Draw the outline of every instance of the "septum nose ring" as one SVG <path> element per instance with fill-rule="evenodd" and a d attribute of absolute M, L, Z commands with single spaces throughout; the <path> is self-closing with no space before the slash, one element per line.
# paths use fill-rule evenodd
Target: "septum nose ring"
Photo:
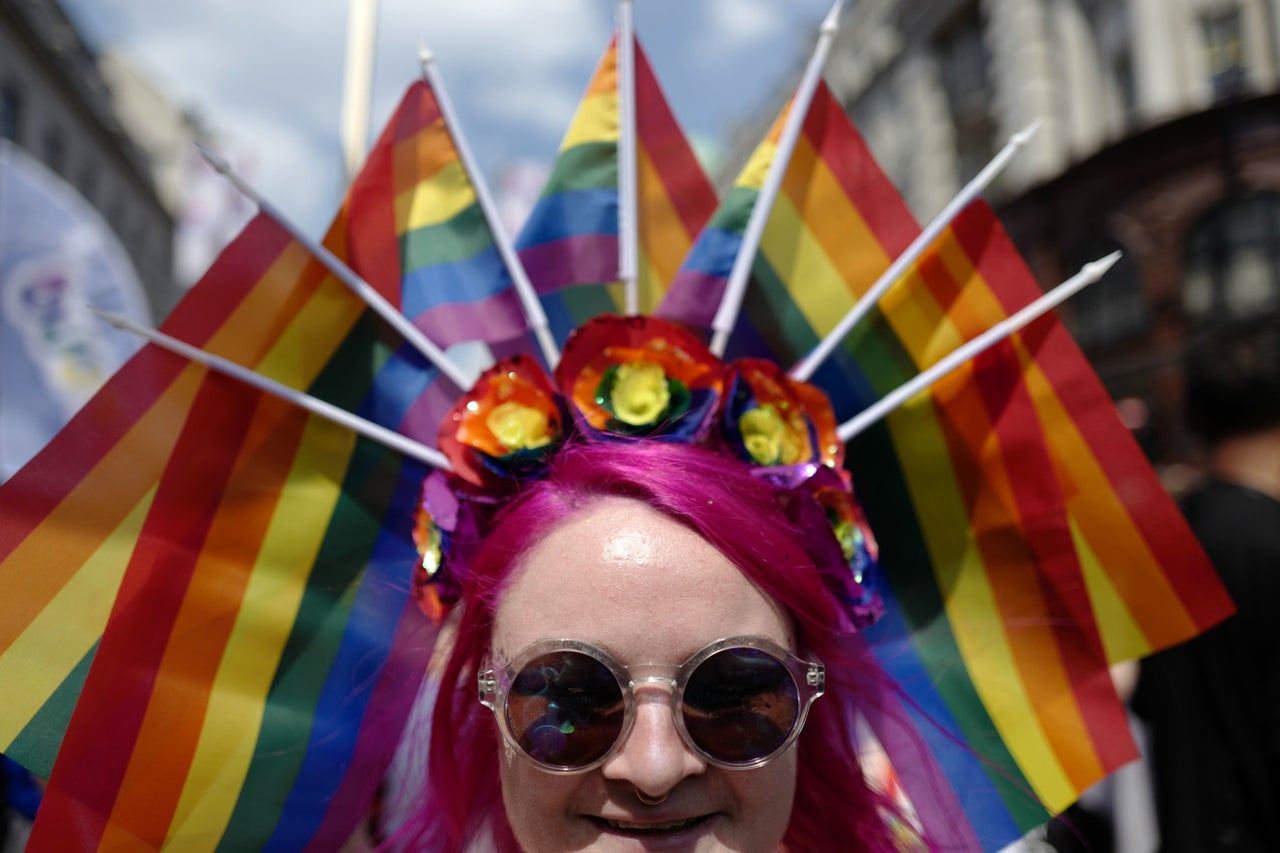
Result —
<path fill-rule="evenodd" d="M 637 799 L 643 804 L 647 806 L 655 806 L 664 802 L 669 797 L 669 792 L 665 793 L 659 797 L 653 798 L 646 795 L 641 789 L 637 787 L 634 792 Z"/>

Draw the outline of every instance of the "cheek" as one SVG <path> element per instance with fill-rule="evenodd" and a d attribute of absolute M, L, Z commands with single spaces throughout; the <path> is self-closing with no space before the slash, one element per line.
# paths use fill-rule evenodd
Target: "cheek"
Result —
<path fill-rule="evenodd" d="M 542 772 L 515 756 L 502 755 L 500 778 L 505 813 L 512 830 L 522 849 L 528 853 L 549 853 L 570 849 L 575 828 L 567 807 L 582 777 L 562 777 Z"/>
<path fill-rule="evenodd" d="M 735 790 L 744 820 L 740 826 L 745 844 L 740 849 L 770 851 L 778 849 L 789 825 L 795 795 L 797 771 L 796 752 L 794 747 L 766 766 L 757 770 L 731 774 Z"/>

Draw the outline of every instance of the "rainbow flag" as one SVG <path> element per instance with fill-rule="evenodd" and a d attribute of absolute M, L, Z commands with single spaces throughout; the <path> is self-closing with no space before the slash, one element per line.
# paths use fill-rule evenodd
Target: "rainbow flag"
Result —
<path fill-rule="evenodd" d="M 848 463 L 880 544 L 887 615 L 868 634 L 874 653 L 911 699 L 887 693 L 869 714 L 909 800 L 943 849 L 997 850 L 1075 800 L 1083 789 L 1137 754 L 1106 667 L 1189 638 L 1226 616 L 1232 607 L 1194 538 L 1119 419 L 1099 381 L 1060 323 L 1047 316 L 938 384 L 850 443 Z M 804 357 L 920 231 L 919 227 L 824 84 L 816 93 L 763 237 L 730 355 L 766 352 L 787 365 Z M 964 212 L 813 378 L 845 420 L 1041 293 L 989 208 L 979 201 Z M 709 327 L 781 132 L 781 116 L 739 177 L 691 252 L 659 312 Z"/>
<path fill-rule="evenodd" d="M 619 235 L 618 146 L 620 127 L 616 38 L 605 51 L 567 132 L 549 178 L 515 245 L 531 281 L 541 294 L 554 334 L 562 341 L 570 330 L 600 313 L 621 311 L 624 303 L 621 286 L 559 292 L 565 287 L 616 282 L 619 269 Z M 716 208 L 716 195 L 670 109 L 639 42 L 634 41 L 637 142 L 637 196 L 639 227 L 639 302 L 642 312 L 654 310 L 700 231 Z"/>
<path fill-rule="evenodd" d="M 421 465 L 200 366 L 148 345 L 122 368 L 54 441 L 0 490 L 0 667 L 6 695 L 0 706 L 0 749 L 50 780 L 29 847 L 33 851 L 116 849 L 338 849 L 366 813 L 413 700 L 435 633 L 410 599 L 412 509 L 425 471 Z M 457 393 L 274 223 L 261 216 L 252 221 L 170 316 L 164 331 L 420 440 L 429 441 Z M 515 300 L 492 284 L 488 234 L 475 234 L 472 194 L 429 87 L 413 85 L 373 150 L 325 242 L 444 343 L 459 335 L 501 341 L 524 324 L 506 308 Z"/>

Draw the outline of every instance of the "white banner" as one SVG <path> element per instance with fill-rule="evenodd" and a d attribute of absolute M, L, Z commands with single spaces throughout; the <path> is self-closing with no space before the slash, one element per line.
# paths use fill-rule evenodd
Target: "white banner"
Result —
<path fill-rule="evenodd" d="M 130 260 L 112 230 L 94 208 L 67 183 L 20 148 L 0 138 L 0 483 L 34 455 L 141 345 L 137 338 L 112 328 L 89 311 L 88 305 L 126 316 L 143 325 L 152 326 L 147 300 Z"/>

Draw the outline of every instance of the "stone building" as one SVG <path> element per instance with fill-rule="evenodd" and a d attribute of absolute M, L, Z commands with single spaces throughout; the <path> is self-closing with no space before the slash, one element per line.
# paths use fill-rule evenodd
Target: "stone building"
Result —
<path fill-rule="evenodd" d="M 1193 450 L 1181 424 L 1181 356 L 1190 337 L 1230 324 L 1280 321 L 1280 0 L 857 0 L 846 14 L 826 75 L 917 216 L 928 219 L 1016 132 L 1038 118 L 1044 125 L 988 194 L 1043 286 L 1050 287 L 1075 272 L 1081 263 L 1120 247 L 1126 256 L 1105 280 L 1066 305 L 1062 314 L 1113 395 L 1150 414 L 1139 434 L 1157 462 L 1185 459 Z"/>
<path fill-rule="evenodd" d="M 62 177 L 103 215 L 126 249 L 145 288 L 154 316 L 161 319 L 181 295 L 173 280 L 174 210 L 159 197 L 148 158 L 124 130 L 109 87 L 95 57 L 55 0 L 0 0 L 0 136 L 12 140 Z"/>

